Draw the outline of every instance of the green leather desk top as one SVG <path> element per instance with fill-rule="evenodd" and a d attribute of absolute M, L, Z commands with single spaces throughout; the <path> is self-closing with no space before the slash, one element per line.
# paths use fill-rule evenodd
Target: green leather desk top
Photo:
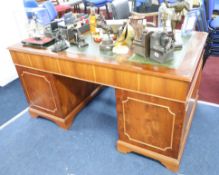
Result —
<path fill-rule="evenodd" d="M 183 38 L 179 35 L 181 34 L 179 32 L 176 37 L 178 41 L 179 41 L 183 44 L 183 48 L 180 50 L 176 50 L 171 56 L 171 58 L 168 58 L 166 62 L 162 63 L 159 63 L 155 61 L 148 58 L 145 58 L 141 56 L 134 53 L 129 54 L 125 55 L 121 55 L 127 59 L 127 61 L 143 64 L 150 64 L 160 66 L 162 66 L 175 69 L 180 65 L 185 55 L 185 54 L 189 48 L 189 40 L 192 39 L 193 35 L 189 37 L 185 38 Z M 99 57 L 109 60 L 117 60 L 120 55 L 115 54 L 111 51 L 106 52 L 100 51 L 99 47 L 99 43 L 95 43 L 91 37 L 90 35 L 85 35 L 86 41 L 87 43 L 88 41 L 89 45 L 88 47 L 80 48 L 73 46 L 67 49 L 66 53 L 77 54 L 85 54 L 85 55 L 94 57 L 98 59 L 98 57 Z"/>

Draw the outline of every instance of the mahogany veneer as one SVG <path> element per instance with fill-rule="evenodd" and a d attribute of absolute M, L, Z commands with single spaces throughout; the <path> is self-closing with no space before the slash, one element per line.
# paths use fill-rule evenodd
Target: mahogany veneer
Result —
<path fill-rule="evenodd" d="M 55 122 L 60 126 L 67 129 L 71 124 L 76 114 L 98 91 L 101 85 L 113 86 L 116 90 L 117 111 L 119 139 L 117 143 L 117 149 L 123 153 L 134 152 L 150 157 L 159 161 L 172 171 L 177 171 L 182 155 L 191 124 L 198 96 L 198 90 L 201 76 L 202 58 L 202 54 L 205 43 L 207 37 L 206 33 L 195 32 L 189 40 L 181 63 L 177 69 L 171 69 L 166 67 L 146 64 L 139 64 L 127 61 L 127 59 L 132 53 L 122 56 L 117 56 L 112 59 L 108 59 L 102 56 L 97 55 L 77 54 L 67 52 L 53 53 L 48 50 L 42 50 L 23 47 L 20 43 L 9 48 L 13 61 L 17 69 L 19 75 L 30 106 L 30 113 L 34 116 L 39 116 L 47 118 Z"/>
<path fill-rule="evenodd" d="M 17 66 L 17 71 L 21 80 L 26 96 L 30 106 L 29 112 L 34 118 L 39 116 L 44 117 L 53 121 L 61 127 L 66 129 L 70 127 L 73 120 L 75 116 L 93 96 L 97 93 L 100 88 L 100 86 L 93 84 L 81 81 L 55 75 L 50 74 L 43 72 L 21 67 Z"/>

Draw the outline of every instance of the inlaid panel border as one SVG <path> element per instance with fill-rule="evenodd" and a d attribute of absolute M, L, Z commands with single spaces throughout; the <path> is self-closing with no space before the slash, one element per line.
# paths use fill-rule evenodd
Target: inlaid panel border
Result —
<path fill-rule="evenodd" d="M 138 143 L 155 148 L 156 149 L 158 149 L 162 151 L 167 151 L 168 149 L 172 149 L 173 143 L 174 130 L 175 124 L 175 120 L 176 114 L 170 110 L 170 107 L 162 105 L 156 104 L 154 103 L 141 100 L 130 97 L 127 97 L 127 99 L 122 101 L 123 113 L 123 118 L 124 124 L 123 122 L 124 131 L 124 135 L 126 135 L 130 141 L 132 141 Z M 148 143 L 146 143 L 131 137 L 127 132 L 126 127 L 126 121 L 125 108 L 125 104 L 129 102 L 127 101 L 132 101 L 130 100 L 134 101 L 158 107 L 166 109 L 173 117 L 172 123 L 171 136 L 171 140 L 169 146 L 165 147 L 164 148 L 152 145 Z"/>
<path fill-rule="evenodd" d="M 25 74 L 31 75 L 34 76 L 39 77 L 45 80 L 46 83 L 48 83 L 50 92 L 51 92 L 52 96 L 52 102 L 53 100 L 54 107 L 53 109 L 49 109 L 45 108 L 43 106 L 35 105 L 37 104 L 31 105 L 41 109 L 54 113 L 57 111 L 57 106 L 56 104 L 54 95 L 52 90 L 52 86 L 50 82 L 47 78 L 46 76 L 41 75 L 32 73 L 25 71 L 23 71 L 21 75 L 23 82 L 24 85 L 27 90 L 26 82 L 25 84 L 24 78 Z M 31 99 L 29 94 L 28 91 L 28 89 L 26 92 L 29 99 Z"/>

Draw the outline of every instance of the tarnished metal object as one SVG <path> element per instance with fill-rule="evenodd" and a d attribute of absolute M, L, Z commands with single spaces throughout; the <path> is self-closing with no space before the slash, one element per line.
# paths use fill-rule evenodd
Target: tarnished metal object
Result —
<path fill-rule="evenodd" d="M 150 55 L 150 40 L 151 34 L 154 32 L 146 32 L 146 31 L 142 33 L 142 36 L 140 40 L 136 40 L 136 38 L 133 42 L 133 48 L 135 53 L 144 57 L 149 57 Z"/>
<path fill-rule="evenodd" d="M 113 30 L 111 26 L 109 25 L 107 25 L 106 21 L 103 15 L 104 14 L 100 14 L 97 18 L 97 27 L 103 29 L 104 31 L 107 35 L 102 41 L 100 44 L 99 48 L 101 49 L 99 50 L 106 51 L 110 51 L 112 50 L 114 45 L 113 46 L 113 41 L 111 37 L 110 38 L 110 34 L 114 33 L 113 32 Z"/>
<path fill-rule="evenodd" d="M 190 9 L 190 5 L 187 1 L 183 0 L 178 0 L 177 2 L 173 3 L 168 3 L 167 0 L 165 0 L 165 5 L 166 3 L 167 8 L 174 9 L 174 13 L 172 15 L 171 20 L 171 24 L 172 30 L 174 33 L 176 26 L 176 24 L 180 22 L 181 22 L 183 13 L 184 10 L 189 11 Z"/>
<path fill-rule="evenodd" d="M 134 39 L 139 40 L 140 40 L 142 35 L 143 29 L 143 21 L 145 18 L 145 16 L 143 15 L 133 15 L 129 17 L 129 22 L 130 24 L 133 28 L 135 32 L 135 36 Z"/>
<path fill-rule="evenodd" d="M 103 40 L 100 45 L 99 48 L 100 46 L 100 50 L 105 51 L 111 51 L 113 48 L 114 47 L 113 40 L 109 39 L 105 39 L 107 40 Z"/>
<path fill-rule="evenodd" d="M 150 59 L 154 60 L 160 63 L 164 63 L 170 56 L 173 53 L 174 49 L 174 41 L 171 35 L 172 35 L 171 33 L 163 32 L 155 32 L 151 35 L 150 42 Z"/>
<path fill-rule="evenodd" d="M 53 45 L 52 50 L 54 52 L 59 52 L 68 48 L 68 44 L 66 42 L 65 38 L 66 36 L 64 34 L 62 29 L 59 29 L 54 33 L 55 37 L 54 35 L 55 40 L 55 44 Z"/>
<path fill-rule="evenodd" d="M 80 48 L 88 46 L 88 44 L 80 33 L 78 29 L 72 28 L 68 28 L 70 29 L 66 29 L 67 39 L 68 40 L 70 44 L 75 45 Z"/>
<path fill-rule="evenodd" d="M 161 5 L 159 8 L 159 21 L 162 27 L 163 27 L 163 31 L 166 32 L 172 31 L 173 33 L 173 38 L 175 41 L 175 37 L 174 35 L 177 24 L 181 22 L 182 21 L 182 17 L 184 10 L 188 11 L 190 10 L 190 6 L 189 2 L 188 2 L 184 0 L 179 0 L 174 3 L 170 3 L 166 0 Z M 168 29 L 169 26 L 169 31 Z"/>
<path fill-rule="evenodd" d="M 171 23 L 171 19 L 173 14 L 173 10 L 167 7 L 168 6 L 164 3 L 162 3 L 159 8 L 158 11 L 159 11 L 158 18 L 159 16 L 158 26 L 162 28 L 161 30 L 165 32 L 170 31 L 172 31 Z"/>

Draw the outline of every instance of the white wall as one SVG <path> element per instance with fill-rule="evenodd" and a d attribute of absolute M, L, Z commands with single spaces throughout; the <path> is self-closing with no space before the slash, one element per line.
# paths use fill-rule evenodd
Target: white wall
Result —
<path fill-rule="evenodd" d="M 0 24 L 1 22 L 0 29 L 0 86 L 4 86 L 18 77 L 14 66 L 12 62 L 11 57 L 8 50 L 7 51 L 7 47 L 11 45 L 19 42 L 24 38 L 27 36 L 26 33 L 26 18 L 23 7 L 23 0 L 9 0 L 2 2 L 2 4 L 0 7 Z"/>

